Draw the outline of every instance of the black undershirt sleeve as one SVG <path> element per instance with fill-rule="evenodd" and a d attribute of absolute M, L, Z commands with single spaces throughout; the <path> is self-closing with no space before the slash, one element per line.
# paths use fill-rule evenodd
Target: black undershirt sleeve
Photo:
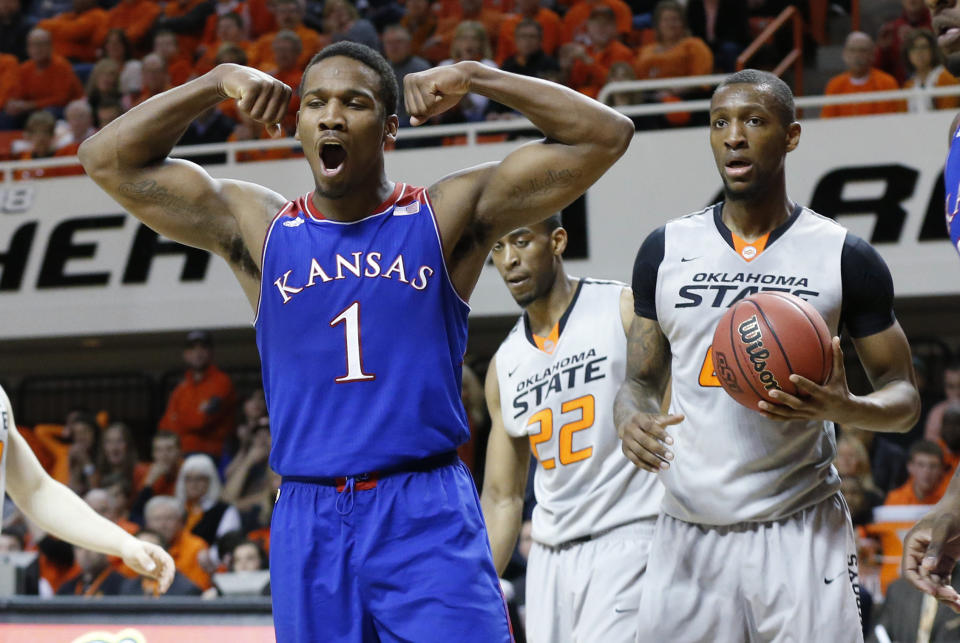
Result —
<path fill-rule="evenodd" d="M 636 257 L 633 270 L 632 285 L 635 314 L 653 320 L 657 320 L 656 303 L 656 290 L 658 270 L 665 254 L 664 227 L 660 227 L 648 235 L 641 246 Z"/>
<path fill-rule="evenodd" d="M 881 332 L 892 326 L 895 321 L 893 306 L 894 293 L 892 277 L 887 265 L 874 248 L 860 238 L 848 233 L 843 246 L 841 256 L 842 301 L 840 325 L 845 327 L 853 338 L 860 338 Z"/>

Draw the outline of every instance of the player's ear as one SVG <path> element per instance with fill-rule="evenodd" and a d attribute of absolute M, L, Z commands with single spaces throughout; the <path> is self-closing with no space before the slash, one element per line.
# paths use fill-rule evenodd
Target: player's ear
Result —
<path fill-rule="evenodd" d="M 794 121 L 787 126 L 787 152 L 791 152 L 796 149 L 799 143 L 801 132 L 801 126 L 799 122 Z"/>
<path fill-rule="evenodd" d="M 388 140 L 395 141 L 396 139 L 399 127 L 399 117 L 395 114 L 391 114 L 385 119 L 384 134 L 384 141 Z"/>
<path fill-rule="evenodd" d="M 562 227 L 557 227 L 551 234 L 551 240 L 554 254 L 558 256 L 562 255 L 566 247 L 567 247 L 568 239 L 567 231 Z"/>
<path fill-rule="evenodd" d="M 300 110 L 298 109 L 296 116 L 296 123 L 295 132 L 294 136 L 295 140 L 299 141 L 301 140 L 299 131 L 300 115 Z"/>

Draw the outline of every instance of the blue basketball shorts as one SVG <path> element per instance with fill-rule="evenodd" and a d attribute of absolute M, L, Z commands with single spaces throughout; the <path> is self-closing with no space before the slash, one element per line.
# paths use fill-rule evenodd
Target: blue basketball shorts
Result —
<path fill-rule="evenodd" d="M 284 479 L 271 523 L 270 569 L 274 621 L 278 643 L 333 642 L 418 642 L 498 643 L 513 641 L 510 623 L 492 559 L 477 492 L 470 473 L 459 459 L 427 471 L 393 473 L 370 483 L 349 478 L 340 490 L 331 484 Z"/>

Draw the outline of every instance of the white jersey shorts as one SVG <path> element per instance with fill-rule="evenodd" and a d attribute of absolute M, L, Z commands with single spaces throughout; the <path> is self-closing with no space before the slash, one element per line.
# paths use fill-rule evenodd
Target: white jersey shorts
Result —
<path fill-rule="evenodd" d="M 654 520 L 642 520 L 615 528 L 586 542 L 557 547 L 549 547 L 536 542 L 532 545 L 527 568 L 526 593 L 526 636 L 529 643 L 629 643 L 634 640 L 639 602 L 640 582 L 647 564 L 647 556 L 655 525 Z"/>
<path fill-rule="evenodd" d="M 723 526 L 708 526 L 685 522 L 664 514 L 659 517 L 642 586 L 636 642 L 641 643 L 862 643 L 856 544 L 845 501 L 837 494 L 781 520 Z"/>

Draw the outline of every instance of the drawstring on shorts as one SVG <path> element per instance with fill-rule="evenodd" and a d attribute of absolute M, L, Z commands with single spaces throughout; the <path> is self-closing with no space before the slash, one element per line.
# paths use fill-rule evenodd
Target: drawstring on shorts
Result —
<path fill-rule="evenodd" d="M 346 482 L 343 489 L 339 494 L 336 501 L 336 508 L 339 514 L 343 516 L 350 514 L 354 507 L 355 478 L 351 476 L 346 478 Z"/>

